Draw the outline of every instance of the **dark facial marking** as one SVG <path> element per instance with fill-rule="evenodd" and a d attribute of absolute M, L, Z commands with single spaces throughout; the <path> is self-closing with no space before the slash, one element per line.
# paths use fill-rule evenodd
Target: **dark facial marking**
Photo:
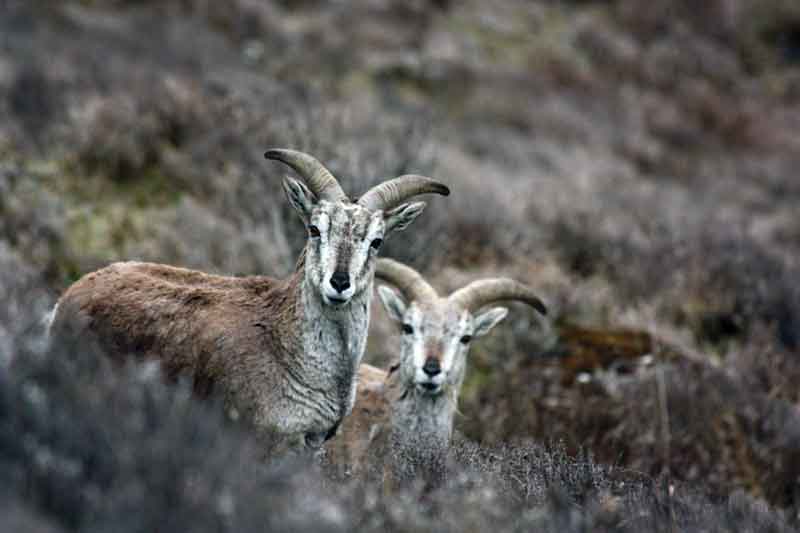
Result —
<path fill-rule="evenodd" d="M 341 419 L 340 419 L 331 427 L 325 435 L 324 440 L 324 441 L 328 441 L 329 440 L 335 436 L 341 423 Z"/>
<path fill-rule="evenodd" d="M 336 266 L 335 271 L 340 272 L 349 272 L 349 268 L 352 255 L 352 245 L 348 242 L 344 242 L 339 248 L 337 258 Z"/>
<path fill-rule="evenodd" d="M 352 255 L 352 244 L 349 237 L 352 233 L 352 222 L 348 217 L 343 222 L 342 234 L 345 236 L 344 242 L 340 243 L 337 253 L 336 271 L 349 272 L 349 267 Z"/>

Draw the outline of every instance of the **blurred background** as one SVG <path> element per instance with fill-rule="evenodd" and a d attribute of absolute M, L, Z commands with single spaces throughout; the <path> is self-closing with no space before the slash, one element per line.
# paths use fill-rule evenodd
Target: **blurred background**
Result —
<path fill-rule="evenodd" d="M 381 180 L 408 172 L 431 175 L 452 187 L 450 198 L 429 198 L 428 210 L 407 231 L 388 241 L 383 253 L 418 268 L 443 293 L 481 276 L 510 275 L 537 288 L 552 310 L 548 323 L 517 304 L 503 324 L 473 347 L 457 427 L 464 439 L 490 447 L 513 441 L 560 442 L 569 458 L 588 453 L 598 465 L 613 465 L 705 494 L 717 502 L 741 494 L 797 521 L 800 504 L 800 5 L 795 0 L 538 0 L 368 0 L 327 2 L 312 0 L 3 0 L 0 4 L 0 366 L 8 367 L 25 335 L 71 281 L 114 260 L 140 259 L 235 275 L 289 273 L 306 237 L 302 224 L 285 202 L 279 185 L 286 169 L 261 157 L 267 147 L 290 147 L 314 154 L 354 196 Z M 366 360 L 384 366 L 398 349 L 396 329 L 376 303 Z"/>

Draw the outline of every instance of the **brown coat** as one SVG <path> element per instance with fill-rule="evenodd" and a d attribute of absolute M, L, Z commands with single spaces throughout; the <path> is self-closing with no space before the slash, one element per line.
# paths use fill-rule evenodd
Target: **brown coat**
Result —
<path fill-rule="evenodd" d="M 160 360 L 167 378 L 190 375 L 196 393 L 204 398 L 218 389 L 228 406 L 247 418 L 259 429 L 271 434 L 295 434 L 295 440 L 314 434 L 325 434 L 337 425 L 344 415 L 343 406 L 349 402 L 352 386 L 348 368 L 339 373 L 305 361 L 303 321 L 308 309 L 302 305 L 303 259 L 296 272 L 284 281 L 261 276 L 225 277 L 165 265 L 135 262 L 116 263 L 85 276 L 68 288 L 58 303 L 51 329 L 53 341 L 64 335 L 81 336 L 90 335 L 113 357 L 118 359 L 129 354 Z"/>

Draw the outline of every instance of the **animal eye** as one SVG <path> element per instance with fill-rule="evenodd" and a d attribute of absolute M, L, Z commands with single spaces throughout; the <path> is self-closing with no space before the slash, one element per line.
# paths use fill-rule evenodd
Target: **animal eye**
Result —
<path fill-rule="evenodd" d="M 383 239 L 378 238 L 376 239 L 375 239 L 370 243 L 370 247 L 376 250 L 378 250 L 381 246 L 383 242 Z"/>
<path fill-rule="evenodd" d="M 311 237 L 315 238 L 320 236 L 320 231 L 318 227 L 314 225 L 309 225 L 308 228 L 309 233 Z"/>
<path fill-rule="evenodd" d="M 467 344 L 472 340 L 472 336 L 470 335 L 465 335 L 461 337 L 460 342 L 463 344 Z"/>
<path fill-rule="evenodd" d="M 403 324 L 402 327 L 402 333 L 405 334 L 412 334 L 414 330 L 412 326 L 408 324 Z"/>

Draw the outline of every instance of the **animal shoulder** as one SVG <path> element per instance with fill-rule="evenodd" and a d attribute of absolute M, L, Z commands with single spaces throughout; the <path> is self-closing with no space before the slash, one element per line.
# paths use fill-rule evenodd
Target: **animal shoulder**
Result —
<path fill-rule="evenodd" d="M 210 274 L 201 271 L 155 263 L 126 262 L 113 264 L 107 267 L 111 274 L 133 279 L 173 285 L 178 287 L 218 289 L 251 289 L 256 287 L 273 285 L 282 281 L 264 276 L 229 276 Z"/>
<path fill-rule="evenodd" d="M 199 298 L 204 294 L 211 297 L 237 293 L 261 296 L 282 288 L 288 281 L 262 276 L 250 276 L 240 277 L 209 274 L 200 271 L 154 263 L 132 262 L 121 262 L 112 264 L 95 272 L 86 275 L 73 286 L 73 290 L 83 289 L 112 291 L 116 294 L 126 293 L 130 296 L 139 293 L 156 293 L 163 296 L 194 296 Z"/>
<path fill-rule="evenodd" d="M 357 399 L 355 407 L 359 416 L 364 416 L 367 418 L 382 418 L 388 414 L 388 407 L 386 393 L 386 382 L 388 375 L 384 370 L 365 364 L 359 366 L 357 378 Z"/>

